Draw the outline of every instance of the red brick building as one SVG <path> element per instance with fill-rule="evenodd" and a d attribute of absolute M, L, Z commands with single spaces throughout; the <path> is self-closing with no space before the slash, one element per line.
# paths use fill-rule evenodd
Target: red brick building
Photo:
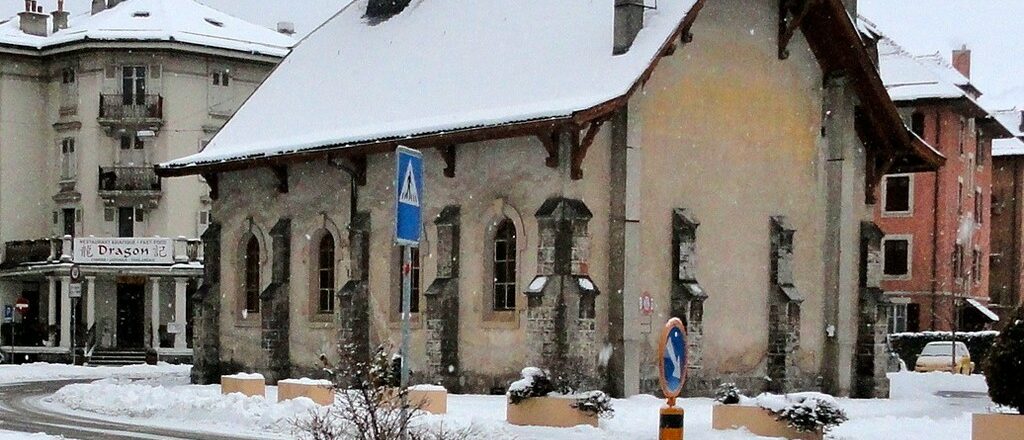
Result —
<path fill-rule="evenodd" d="M 1016 139 L 1001 139 L 993 142 L 993 172 L 991 212 L 992 223 L 989 288 L 990 304 L 995 311 L 1003 317 L 1010 310 L 1021 303 L 1024 296 L 1024 227 L 1024 147 L 1022 132 L 1024 128 L 1024 112 L 1017 110 L 997 113 L 997 117 L 1015 133 Z"/>
<path fill-rule="evenodd" d="M 1010 132 L 975 101 L 981 94 L 970 82 L 970 50 L 953 51 L 954 68 L 937 55 L 913 56 L 888 38 L 878 36 L 879 67 L 887 89 L 913 131 L 947 158 L 946 165 L 936 172 L 886 175 L 878 190 L 875 219 L 885 235 L 882 245 L 883 287 L 893 302 L 890 323 L 891 332 L 929 330 L 975 330 L 984 328 L 997 318 L 986 306 L 989 301 L 989 282 L 988 278 L 992 168 L 991 149 L 992 139 L 1010 137 Z"/>

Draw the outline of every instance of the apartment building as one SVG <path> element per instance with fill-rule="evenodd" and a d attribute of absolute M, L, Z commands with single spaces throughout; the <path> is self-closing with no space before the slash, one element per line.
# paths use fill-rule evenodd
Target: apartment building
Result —
<path fill-rule="evenodd" d="M 295 42 L 286 23 L 277 31 L 252 24 L 189 0 L 93 0 L 90 11 L 71 15 L 58 0 L 54 11 L 45 11 L 42 2 L 27 0 L 24 11 L 0 24 L 0 237 L 0 301 L 4 305 L 3 348 L 17 360 L 68 360 L 73 345 L 100 361 L 106 351 L 154 352 L 167 359 L 190 357 L 189 295 L 203 273 L 201 236 L 210 220 L 207 190 L 202 178 L 163 180 L 155 175 L 151 164 L 203 150 L 206 143 L 290 49 Z"/>
<path fill-rule="evenodd" d="M 944 167 L 932 172 L 890 173 L 883 178 L 877 193 L 879 201 L 875 209 L 875 222 L 885 235 L 882 241 L 882 287 L 892 303 L 889 326 L 891 332 L 931 330 L 983 329 L 999 319 L 989 307 L 988 263 L 991 222 L 989 210 L 992 184 L 992 140 L 1010 137 L 1010 131 L 976 100 L 982 94 L 970 80 L 970 49 L 954 50 L 952 66 L 938 54 L 913 55 L 861 18 L 862 32 L 876 43 L 881 75 L 887 90 L 914 134 L 936 148 L 949 159 Z"/>

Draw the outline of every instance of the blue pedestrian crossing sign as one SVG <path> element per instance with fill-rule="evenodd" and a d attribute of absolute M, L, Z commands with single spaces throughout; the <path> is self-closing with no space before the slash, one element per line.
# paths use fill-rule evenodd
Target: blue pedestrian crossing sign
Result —
<path fill-rule="evenodd" d="M 395 240 L 396 244 L 408 246 L 418 246 L 421 238 L 422 212 L 421 206 L 424 194 L 423 189 L 423 166 L 422 153 L 406 147 L 399 146 L 396 151 L 397 160 L 395 193 L 396 219 Z"/>
<path fill-rule="evenodd" d="M 663 331 L 659 350 L 660 356 L 659 364 L 661 388 L 666 398 L 673 399 L 679 395 L 686 380 L 687 351 L 686 346 L 686 332 L 682 322 L 679 318 L 672 318 L 667 322 Z"/>
<path fill-rule="evenodd" d="M 4 305 L 3 314 L 3 323 L 9 323 L 13 322 L 14 318 L 14 307 L 11 305 Z"/>

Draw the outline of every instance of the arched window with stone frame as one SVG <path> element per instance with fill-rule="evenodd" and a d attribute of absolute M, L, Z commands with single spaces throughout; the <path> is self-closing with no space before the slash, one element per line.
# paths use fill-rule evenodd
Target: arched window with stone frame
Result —
<path fill-rule="evenodd" d="M 492 305 L 494 311 L 507 311 L 516 309 L 517 283 L 517 237 L 515 225 L 511 219 L 505 218 L 499 222 L 494 234 L 493 243 L 492 266 L 492 294 L 493 298 Z"/>
<path fill-rule="evenodd" d="M 323 235 L 320 237 L 317 248 L 317 275 L 316 279 L 317 287 L 317 312 L 320 314 L 333 314 L 335 307 L 335 289 L 336 279 L 335 248 L 336 244 L 333 236 L 329 231 L 324 231 Z"/>
<path fill-rule="evenodd" d="M 243 296 L 244 306 L 243 310 L 248 313 L 259 313 L 260 309 L 260 294 L 261 284 L 260 267 L 261 263 L 260 250 L 260 244 L 255 235 L 250 235 L 246 243 L 243 257 L 244 263 L 244 298 Z"/>

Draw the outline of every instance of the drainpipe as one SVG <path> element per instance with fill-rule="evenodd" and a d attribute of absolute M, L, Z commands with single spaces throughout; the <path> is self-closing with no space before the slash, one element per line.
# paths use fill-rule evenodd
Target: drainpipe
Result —
<path fill-rule="evenodd" d="M 937 271 L 938 237 L 939 233 L 938 226 L 939 211 L 938 209 L 940 184 L 939 186 L 940 170 L 935 170 L 935 179 L 933 179 L 933 202 L 932 247 L 931 257 L 932 275 L 930 305 L 930 316 L 931 320 L 930 329 L 935 331 L 937 322 L 937 318 L 935 306 L 938 287 Z M 941 122 L 941 115 L 939 111 L 936 111 L 936 142 L 938 145 Z"/>

